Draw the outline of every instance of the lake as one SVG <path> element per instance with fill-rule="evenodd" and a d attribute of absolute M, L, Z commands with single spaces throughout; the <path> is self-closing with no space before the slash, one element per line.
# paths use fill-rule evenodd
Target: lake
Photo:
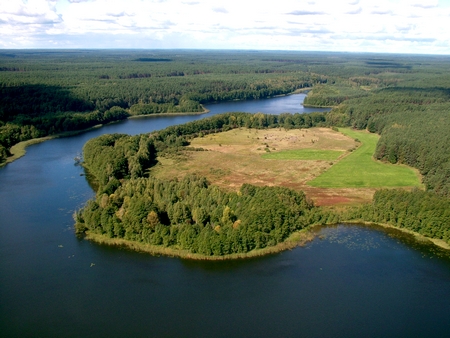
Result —
<path fill-rule="evenodd" d="M 105 126 L 70 138 L 56 139 L 29 147 L 25 156 L 0 170 L 0 337 L 311 337 L 444 337 L 450 332 L 450 261 L 449 254 L 430 245 L 421 244 L 396 231 L 360 226 L 339 225 L 318 230 L 318 238 L 303 247 L 262 258 L 220 262 L 189 261 L 176 258 L 156 257 L 119 248 L 103 246 L 75 238 L 72 213 L 94 195 L 81 167 L 75 165 L 74 160 L 88 139 L 106 133 L 139 134 L 206 117 L 226 111 L 240 111 L 274 113 L 305 111 L 301 105 L 305 95 L 301 94 L 263 100 L 209 104 L 210 114 L 186 116 L 156 116 L 129 120 Z"/>

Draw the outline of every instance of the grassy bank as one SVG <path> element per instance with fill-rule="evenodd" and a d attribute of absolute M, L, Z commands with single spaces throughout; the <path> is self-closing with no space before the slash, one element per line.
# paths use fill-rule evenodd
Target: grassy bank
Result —
<path fill-rule="evenodd" d="M 212 261 L 219 261 L 239 259 L 248 259 L 279 253 L 287 250 L 291 250 L 299 246 L 303 246 L 312 241 L 318 236 L 319 232 L 315 230 L 316 225 L 312 225 L 307 228 L 293 233 L 283 242 L 271 247 L 251 251 L 247 253 L 226 255 L 222 256 L 208 256 L 189 252 L 186 250 L 180 250 L 138 242 L 115 238 L 110 238 L 106 236 L 92 233 L 87 233 L 85 238 L 99 244 L 120 247 L 139 252 L 147 253 L 156 256 L 162 256 L 175 257 L 185 259 Z M 359 225 L 357 224 L 361 224 L 374 227 L 380 227 L 388 229 L 394 229 L 403 233 L 412 235 L 417 242 L 433 244 L 438 247 L 445 250 L 450 250 L 450 246 L 445 241 L 426 237 L 420 234 L 407 229 L 397 227 L 387 224 L 370 223 L 361 221 L 344 221 L 340 223 Z"/>
<path fill-rule="evenodd" d="M 40 143 L 51 139 L 55 137 L 51 136 L 48 136 L 46 137 L 38 138 L 20 142 L 11 147 L 10 152 L 13 156 L 7 157 L 5 162 L 1 163 L 0 162 L 0 167 L 1 167 L 18 159 L 26 154 L 26 147 L 30 146 L 31 145 Z"/>
<path fill-rule="evenodd" d="M 172 257 L 177 257 L 185 259 L 217 261 L 239 259 L 245 259 L 263 256 L 277 253 L 294 248 L 298 246 L 302 246 L 311 241 L 315 238 L 315 234 L 308 229 L 304 229 L 290 235 L 290 237 L 283 242 L 273 246 L 261 249 L 253 250 L 247 253 L 225 255 L 223 256 L 207 256 L 205 255 L 192 253 L 186 250 L 180 250 L 138 242 L 115 238 L 110 238 L 106 236 L 92 233 L 86 233 L 86 239 L 93 241 L 99 244 L 121 247 L 127 248 L 135 251 L 148 253 L 154 255 L 160 255 Z"/>
<path fill-rule="evenodd" d="M 99 124 L 93 127 L 81 130 L 66 132 L 39 138 L 32 139 L 25 141 L 20 142 L 11 147 L 10 152 L 13 156 L 8 157 L 5 162 L 1 163 L 0 166 L 1 167 L 16 160 L 20 158 L 26 154 L 26 148 L 29 146 L 53 139 L 58 138 L 74 136 L 88 131 L 94 129 L 99 128 L 104 125 Z"/>

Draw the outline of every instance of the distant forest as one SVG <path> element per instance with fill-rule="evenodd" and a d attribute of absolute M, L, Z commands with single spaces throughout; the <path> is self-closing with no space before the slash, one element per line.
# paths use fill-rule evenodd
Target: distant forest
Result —
<path fill-rule="evenodd" d="M 450 58 L 446 56 L 395 55 L 261 51 L 11 51 L 0 53 L 0 162 L 10 155 L 11 146 L 23 140 L 86 128 L 140 114 L 198 112 L 203 110 L 202 104 L 215 101 L 258 99 L 311 88 L 304 105 L 333 107 L 330 113 L 252 117 L 245 114 L 229 119 L 230 115 L 204 120 L 212 125 L 192 125 L 161 131 L 151 136 L 127 137 L 122 135 L 106 136 L 88 143 L 85 148 L 85 164 L 100 183 L 96 201 L 92 200 L 77 216 L 78 231 L 90 230 L 113 237 L 120 237 L 162 245 L 181 247 L 181 238 L 186 238 L 186 249 L 208 255 L 221 255 L 233 252 L 244 252 L 280 242 L 291 232 L 315 222 L 333 222 L 350 219 L 392 224 L 449 242 L 450 154 Z M 381 190 L 375 194 L 372 204 L 334 213 L 317 208 L 307 202 L 302 194 L 278 190 L 263 193 L 285 202 L 277 206 L 283 211 L 279 216 L 274 214 L 260 225 L 254 218 L 264 219 L 261 214 L 246 215 L 242 205 L 257 205 L 259 189 L 271 189 L 245 186 L 235 196 L 216 191 L 200 178 L 192 177 L 183 182 L 157 182 L 146 174 L 146 169 L 154 164 L 155 154 L 174 151 L 187 144 L 191 135 L 232 128 L 240 124 L 254 128 L 264 128 L 275 125 L 287 128 L 322 126 L 366 129 L 381 136 L 374 157 L 379 160 L 405 164 L 419 169 L 427 191 Z M 230 238 L 245 229 L 251 233 L 236 237 L 241 244 L 245 236 L 247 244 L 214 248 L 213 243 L 231 243 Z M 143 190 L 152 188 L 151 200 L 145 202 L 139 197 Z M 211 198 L 209 202 L 200 200 L 203 193 Z M 204 242 L 191 242 L 198 235 Z M 202 211 L 197 206 L 201 204 L 208 206 Z"/>

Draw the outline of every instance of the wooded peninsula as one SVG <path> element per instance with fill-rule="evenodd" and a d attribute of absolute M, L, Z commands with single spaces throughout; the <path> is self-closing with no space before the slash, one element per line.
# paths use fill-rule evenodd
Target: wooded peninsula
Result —
<path fill-rule="evenodd" d="M 76 232 L 106 242 L 124 244 L 157 253 L 196 258 L 240 257 L 271 252 L 270 248 L 288 248 L 297 234 L 315 224 L 334 224 L 346 221 L 386 224 L 450 243 L 450 122 L 450 60 L 447 56 L 397 55 L 266 51 L 105 51 L 11 51 L 0 53 L 0 163 L 11 156 L 11 147 L 19 142 L 88 128 L 142 114 L 202 112 L 204 103 L 233 100 L 260 99 L 310 88 L 305 105 L 332 108 L 330 112 L 273 115 L 232 112 L 142 135 L 104 135 L 88 141 L 83 150 L 83 164 L 98 186 L 96 196 L 75 214 Z M 249 150 L 254 161 L 272 161 L 269 170 L 282 161 L 292 164 L 292 185 L 286 180 L 251 181 L 246 175 L 251 169 L 238 170 L 205 164 L 202 159 L 209 156 L 232 156 L 239 167 L 239 152 Z M 314 194 L 319 189 L 350 189 L 354 192 L 364 191 L 364 198 L 324 203 Z M 349 180 L 341 174 L 352 171 L 361 173 L 359 179 Z M 239 144 L 227 144 L 227 133 L 240 140 Z M 300 167 L 312 169 L 302 177 Z M 182 166 L 191 170 L 176 170 Z"/>

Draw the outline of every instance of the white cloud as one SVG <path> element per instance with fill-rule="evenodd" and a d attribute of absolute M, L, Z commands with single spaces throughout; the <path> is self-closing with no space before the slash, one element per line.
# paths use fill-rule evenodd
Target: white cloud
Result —
<path fill-rule="evenodd" d="M 213 7 L 213 9 L 211 9 L 215 12 L 220 13 L 228 13 L 228 11 L 223 7 Z"/>
<path fill-rule="evenodd" d="M 275 49 L 421 52 L 450 54 L 450 34 L 447 29 L 450 9 L 437 0 L 422 1 L 412 0 L 336 0 L 332 1 L 307 0 L 278 0 L 274 2 L 250 0 L 98 0 L 0 0 L 0 48 L 43 47 L 93 48 L 97 46 L 103 48 L 238 48 Z"/>
<path fill-rule="evenodd" d="M 405 5 L 409 5 L 415 7 L 423 8 L 426 9 L 430 8 L 434 8 L 438 7 L 439 2 L 438 0 L 434 0 L 420 1 L 408 0 L 410 1 L 404 1 L 403 4 Z"/>
<path fill-rule="evenodd" d="M 295 10 L 286 14 L 291 15 L 302 16 L 309 15 L 323 15 L 327 13 L 319 11 L 303 10 Z"/>

